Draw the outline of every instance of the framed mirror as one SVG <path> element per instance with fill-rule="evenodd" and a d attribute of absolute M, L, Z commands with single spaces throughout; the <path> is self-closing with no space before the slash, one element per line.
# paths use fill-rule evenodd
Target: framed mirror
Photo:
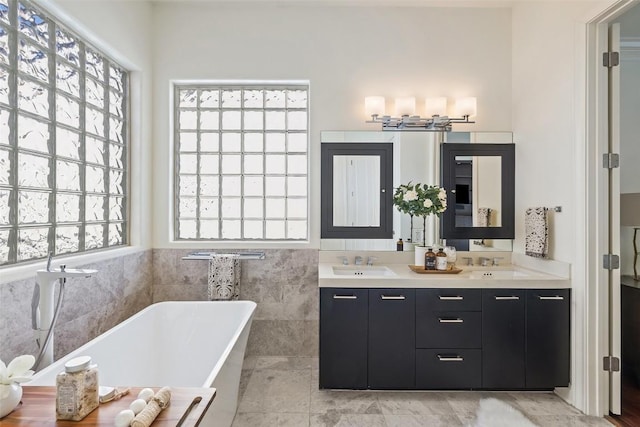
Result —
<path fill-rule="evenodd" d="M 385 144 L 393 144 L 393 189 L 410 182 L 432 185 L 441 185 L 441 147 L 449 143 L 472 144 L 490 143 L 495 144 L 513 144 L 513 136 L 511 132 L 447 132 L 387 131 L 321 131 L 321 146 L 328 144 L 358 144 L 362 146 Z M 393 235 L 387 238 L 346 237 L 340 233 L 341 227 L 334 229 L 335 233 L 329 238 L 322 237 L 320 241 L 321 250 L 386 251 L 396 251 L 396 243 L 399 238 L 403 238 L 405 251 L 412 251 L 415 245 L 420 244 L 425 241 L 429 244 L 440 241 L 440 220 L 432 216 L 427 217 L 426 226 L 422 219 L 414 216 L 412 221 L 410 216 L 402 213 L 392 206 L 392 223 Z M 512 243 L 511 239 L 480 239 L 464 238 L 447 240 L 447 245 L 456 245 L 460 250 L 479 251 L 512 251 Z M 325 190 L 329 189 L 323 182 L 321 201 L 326 199 Z M 321 224 L 326 223 L 328 213 L 322 210 Z M 380 180 L 378 175 L 370 175 L 368 179 Z M 324 170 L 325 158 L 322 158 L 323 181 L 325 176 Z M 333 203 L 341 203 L 345 200 L 335 199 Z"/>
<path fill-rule="evenodd" d="M 441 146 L 442 185 L 447 191 L 449 208 L 442 214 L 440 226 L 441 237 L 448 240 L 453 239 L 513 239 L 515 232 L 514 226 L 515 170 L 515 144 L 494 144 L 480 143 L 470 144 L 448 143 Z"/>
<path fill-rule="evenodd" d="M 364 144 L 360 143 L 322 143 L 321 151 L 321 239 L 393 239 L 393 229 L 392 196 L 393 192 L 393 143 Z"/>

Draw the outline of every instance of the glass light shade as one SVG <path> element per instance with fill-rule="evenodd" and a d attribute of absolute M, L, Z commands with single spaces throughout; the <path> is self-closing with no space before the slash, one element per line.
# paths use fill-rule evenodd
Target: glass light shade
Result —
<path fill-rule="evenodd" d="M 425 108 L 424 113 L 425 117 L 431 117 L 436 115 L 439 116 L 447 116 L 447 97 L 436 97 L 434 98 L 426 98 L 425 103 Z"/>
<path fill-rule="evenodd" d="M 381 96 L 369 96 L 365 98 L 365 110 L 367 117 L 371 117 L 372 115 L 376 115 L 383 116 L 385 113 L 385 98 Z"/>
<path fill-rule="evenodd" d="M 398 116 L 413 116 L 415 113 L 415 97 L 400 97 L 395 99 L 395 114 Z"/>
<path fill-rule="evenodd" d="M 476 116 L 477 112 L 477 99 L 474 97 L 469 97 L 463 98 L 456 99 L 455 110 L 455 114 L 460 117 L 467 116 L 472 117 Z"/>

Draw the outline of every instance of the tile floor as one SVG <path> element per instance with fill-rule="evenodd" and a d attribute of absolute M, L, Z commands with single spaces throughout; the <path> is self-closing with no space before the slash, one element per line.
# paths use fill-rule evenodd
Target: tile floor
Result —
<path fill-rule="evenodd" d="M 336 426 L 353 427 L 364 426 L 368 427 L 469 426 L 473 424 L 479 400 L 486 397 L 494 397 L 504 401 L 520 411 L 538 426 L 612 426 L 602 418 L 586 416 L 552 393 L 506 392 L 386 392 L 332 391 L 318 390 L 318 358 L 268 357 L 248 357 L 244 363 L 240 387 L 240 400 L 233 427 L 313 427 Z"/>

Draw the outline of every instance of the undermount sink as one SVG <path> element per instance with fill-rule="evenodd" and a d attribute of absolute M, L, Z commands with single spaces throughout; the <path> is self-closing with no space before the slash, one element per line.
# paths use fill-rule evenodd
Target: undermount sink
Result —
<path fill-rule="evenodd" d="M 341 276 L 397 276 L 392 270 L 385 266 L 332 266 L 333 274 Z"/>
<path fill-rule="evenodd" d="M 519 278 L 532 277 L 528 273 L 517 270 L 487 270 L 485 271 L 481 270 L 471 271 L 470 278 L 475 279 L 500 279 Z"/>

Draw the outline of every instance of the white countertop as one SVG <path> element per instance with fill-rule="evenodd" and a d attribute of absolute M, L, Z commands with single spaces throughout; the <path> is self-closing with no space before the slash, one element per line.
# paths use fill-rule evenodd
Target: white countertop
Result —
<path fill-rule="evenodd" d="M 377 264 L 372 267 L 351 265 L 346 267 L 354 270 L 353 275 L 340 275 L 334 274 L 333 266 L 342 267 L 339 263 L 328 263 L 320 262 L 319 267 L 319 287 L 354 288 L 490 288 L 538 289 L 571 288 L 571 283 L 568 278 L 545 273 L 510 264 L 497 267 L 483 267 L 477 266 L 471 267 L 457 266 L 464 271 L 457 274 L 420 274 L 412 271 L 407 264 Z M 367 275 L 372 270 L 383 266 L 390 270 L 386 275 L 379 274 Z M 366 275 L 356 275 L 355 270 L 361 270 Z M 486 274 L 492 272 L 496 272 L 495 275 Z M 512 276 L 509 271 L 515 272 Z"/>

